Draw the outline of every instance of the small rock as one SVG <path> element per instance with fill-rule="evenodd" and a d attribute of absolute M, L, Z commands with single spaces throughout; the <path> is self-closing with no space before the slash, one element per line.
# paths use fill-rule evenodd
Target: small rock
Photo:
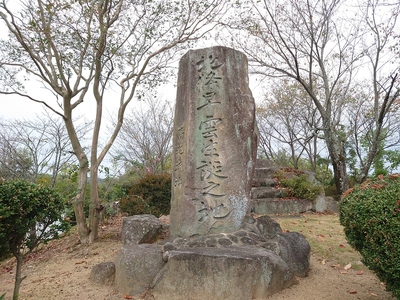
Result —
<path fill-rule="evenodd" d="M 90 276 L 90 280 L 99 284 L 109 285 L 113 285 L 114 284 L 115 272 L 115 266 L 114 262 L 103 262 L 94 266 L 91 271 Z"/>

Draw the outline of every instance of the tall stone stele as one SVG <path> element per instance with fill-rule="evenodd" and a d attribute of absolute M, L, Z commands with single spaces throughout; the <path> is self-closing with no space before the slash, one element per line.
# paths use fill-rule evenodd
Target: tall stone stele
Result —
<path fill-rule="evenodd" d="M 172 192 L 170 222 L 170 234 L 172 238 L 192 236 L 234 231 L 240 228 L 248 209 L 257 148 L 257 134 L 255 116 L 255 104 L 249 86 L 247 57 L 242 53 L 233 49 L 219 46 L 210 48 L 191 50 L 180 59 L 179 69 L 173 139 L 173 157 Z"/>

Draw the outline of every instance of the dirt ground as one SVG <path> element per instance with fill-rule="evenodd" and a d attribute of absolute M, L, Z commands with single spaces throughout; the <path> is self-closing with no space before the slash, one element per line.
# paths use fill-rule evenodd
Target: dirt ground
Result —
<path fill-rule="evenodd" d="M 69 299 L 104 299 L 108 300 L 127 299 L 142 299 L 138 295 L 132 296 L 119 293 L 109 286 L 104 286 L 93 283 L 89 279 L 90 272 L 93 266 L 101 262 L 114 261 L 117 253 L 121 246 L 121 218 L 117 218 L 102 226 L 99 241 L 87 247 L 77 244 L 77 233 L 72 233 L 68 236 L 60 240 L 51 242 L 39 251 L 29 256 L 23 267 L 23 274 L 28 276 L 22 283 L 20 294 L 20 299 L 40 300 Z M 313 253 L 311 257 L 311 263 L 309 275 L 305 278 L 298 279 L 298 284 L 265 299 L 280 300 L 318 300 L 322 299 L 333 300 L 361 299 L 365 300 L 370 299 L 391 300 L 395 299 L 385 291 L 384 285 L 380 283 L 375 275 L 366 269 L 362 270 L 339 266 L 336 262 L 323 259 L 318 253 Z M 0 295 L 6 293 L 6 300 L 11 299 L 14 284 L 15 260 L 10 259 L 0 263 Z"/>

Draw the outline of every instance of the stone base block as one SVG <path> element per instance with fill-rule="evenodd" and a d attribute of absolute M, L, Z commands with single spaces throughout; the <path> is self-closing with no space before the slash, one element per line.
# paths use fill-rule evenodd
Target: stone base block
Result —
<path fill-rule="evenodd" d="M 243 300 L 258 298 L 264 298 L 292 285 L 296 282 L 295 277 L 288 266 L 280 256 L 268 250 L 252 247 L 229 247 L 225 248 L 197 248 L 174 250 L 170 253 L 168 262 L 154 281 L 153 295 L 156 300 L 202 300 L 206 299 Z"/>
<path fill-rule="evenodd" d="M 115 265 L 115 283 L 116 287 L 120 292 L 131 295 L 134 295 L 142 293 L 149 288 L 153 280 L 165 264 L 162 256 L 161 247 L 154 244 L 141 244 L 137 245 L 125 246 L 120 249 L 117 255 Z"/>

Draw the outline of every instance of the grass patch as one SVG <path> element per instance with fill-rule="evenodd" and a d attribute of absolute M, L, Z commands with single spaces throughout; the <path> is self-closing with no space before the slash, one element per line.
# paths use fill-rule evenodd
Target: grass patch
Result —
<path fill-rule="evenodd" d="M 367 270 L 367 268 L 360 263 L 361 258 L 360 254 L 349 245 L 346 240 L 343 229 L 339 222 L 339 218 L 337 214 L 328 215 L 320 214 L 300 214 L 302 215 L 278 216 L 273 216 L 273 219 L 277 221 L 280 224 L 283 231 L 298 232 L 302 233 L 310 244 L 312 254 L 318 257 L 322 263 L 328 263 L 333 266 L 340 265 L 342 268 L 350 263 L 352 268 L 358 270 Z"/>

